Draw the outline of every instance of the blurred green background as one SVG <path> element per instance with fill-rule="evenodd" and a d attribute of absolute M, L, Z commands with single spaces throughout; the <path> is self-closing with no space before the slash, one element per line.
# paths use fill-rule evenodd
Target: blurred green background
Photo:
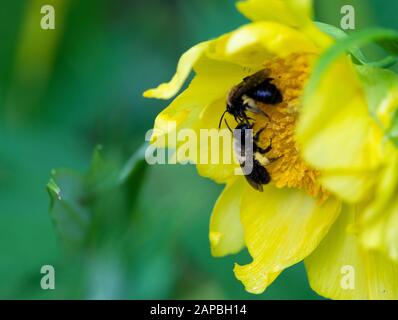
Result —
<path fill-rule="evenodd" d="M 155 116 L 168 103 L 142 99 L 142 91 L 171 78 L 180 54 L 197 42 L 214 37 L 239 26 L 247 21 L 235 9 L 233 0 L 84 0 L 3 0 L 0 7 L 0 298 L 89 299 L 103 298 L 146 299 L 198 298 L 211 299 L 320 299 L 309 287 L 302 264 L 289 269 L 281 275 L 265 294 L 258 296 L 248 295 L 232 273 L 234 262 L 244 263 L 250 261 L 247 252 L 235 257 L 215 259 L 210 256 L 208 240 L 208 224 L 212 207 L 222 187 L 198 176 L 193 166 L 146 166 L 133 157 L 127 167 L 123 167 L 142 145 L 146 131 L 152 127 Z M 398 29 L 398 1 L 381 0 L 335 1 L 321 0 L 316 2 L 316 16 L 319 21 L 339 25 L 342 4 L 352 4 L 356 7 L 357 28 L 377 25 Z M 56 11 L 56 30 L 45 31 L 40 28 L 40 7 L 45 4 L 53 4 Z M 41 266 L 54 265 L 56 272 L 56 290 L 45 291 L 40 288 Z M 53 182 L 62 190 L 62 201 L 57 201 L 55 192 L 51 192 L 54 206 L 50 213 L 50 199 L 45 186 L 52 176 Z M 126 179 L 119 178 L 121 168 L 127 169 Z M 55 171 L 51 174 L 53 168 L 69 168 Z"/>

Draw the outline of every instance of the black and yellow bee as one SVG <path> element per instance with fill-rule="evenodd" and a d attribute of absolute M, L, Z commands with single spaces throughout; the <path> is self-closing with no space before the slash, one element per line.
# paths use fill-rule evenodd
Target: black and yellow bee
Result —
<path fill-rule="evenodd" d="M 269 118 L 270 117 L 256 106 L 257 102 L 273 105 L 277 104 L 283 101 L 282 95 L 279 89 L 272 83 L 272 79 L 268 70 L 264 69 L 245 79 L 231 90 L 227 99 L 227 107 L 220 120 L 219 128 L 226 113 L 232 115 L 238 124 L 234 132 L 234 149 L 246 179 L 253 188 L 259 191 L 263 191 L 263 185 L 270 183 L 271 177 L 265 166 L 278 159 L 270 159 L 266 156 L 272 149 L 272 142 L 267 148 L 263 149 L 258 146 L 258 141 L 261 133 L 264 129 L 260 130 L 253 137 L 253 123 L 246 113 L 248 111 L 255 113 L 262 113 Z M 247 165 L 250 160 L 251 166 Z M 250 141 L 250 145 L 245 144 Z M 232 131 L 228 124 L 228 128 Z"/>
<path fill-rule="evenodd" d="M 248 111 L 255 113 L 263 112 L 256 106 L 256 102 L 259 102 L 273 105 L 282 102 L 283 98 L 279 89 L 272 83 L 272 79 L 268 70 L 264 69 L 246 78 L 231 90 L 228 96 L 226 109 L 222 115 L 219 124 L 219 129 L 226 112 L 232 115 L 237 123 L 248 123 L 250 119 L 246 113 Z"/>
<path fill-rule="evenodd" d="M 259 130 L 253 137 L 253 124 L 241 122 L 235 129 L 234 134 L 234 149 L 237 156 L 237 159 L 242 169 L 244 175 L 246 179 L 253 188 L 261 192 L 263 191 L 263 186 L 271 182 L 271 177 L 265 166 L 278 159 L 267 158 L 267 154 L 272 150 L 272 141 L 266 149 L 259 147 L 258 143 L 261 132 L 266 128 Z M 249 160 L 252 165 L 247 165 Z M 250 141 L 250 145 L 245 144 Z"/>

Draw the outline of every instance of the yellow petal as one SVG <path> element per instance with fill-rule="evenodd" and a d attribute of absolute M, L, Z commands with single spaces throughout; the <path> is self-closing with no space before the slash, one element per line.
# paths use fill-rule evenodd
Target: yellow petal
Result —
<path fill-rule="evenodd" d="M 152 142 L 157 148 L 165 147 L 177 148 L 178 162 L 190 160 L 192 163 L 196 163 L 199 174 L 212 179 L 218 183 L 225 183 L 235 176 L 235 169 L 240 167 L 235 160 L 232 142 L 232 134 L 228 131 L 218 131 L 219 121 L 226 108 L 226 98 L 230 89 L 248 75 L 250 71 L 243 67 L 227 62 L 202 57 L 195 67 L 197 74 L 188 88 L 173 101 L 171 105 L 161 112 L 156 119 Z M 185 158 L 181 151 L 183 145 L 188 144 L 189 141 L 182 141 L 178 138 L 185 133 L 183 129 L 189 129 L 193 130 L 197 138 L 191 148 L 196 150 L 193 158 Z M 212 133 L 220 138 L 219 148 L 211 148 L 216 144 L 211 144 L 212 140 L 206 136 L 202 137 L 201 130 L 205 133 Z M 234 122 L 228 114 L 226 118 L 234 127 Z M 213 132 L 206 132 L 206 129 L 213 129 Z M 223 123 L 223 128 L 227 127 Z"/>
<path fill-rule="evenodd" d="M 209 178 L 218 183 L 225 183 L 236 178 L 236 172 L 240 167 L 236 160 L 235 153 L 233 146 L 233 134 L 227 129 L 225 124 L 222 122 L 222 130 L 218 129 L 220 118 L 225 110 L 226 106 L 225 98 L 216 101 L 205 108 L 200 116 L 200 121 L 198 125 L 197 134 L 200 138 L 200 143 L 198 151 L 200 155 L 200 161 L 197 162 L 197 168 L 198 172 L 201 176 Z M 225 118 L 230 125 L 234 128 L 236 124 L 232 117 L 225 114 Z M 206 135 L 209 134 L 210 138 Z"/>
<path fill-rule="evenodd" d="M 389 258 L 397 263 L 398 261 L 398 202 L 396 201 L 391 203 L 381 212 L 379 214 L 372 222 L 365 225 L 360 231 L 360 235 L 359 235 L 361 243 L 364 247 L 370 250 L 376 250 L 382 254 L 386 255 Z M 395 200 L 398 196 L 398 192 L 395 196 Z"/>
<path fill-rule="evenodd" d="M 334 299 L 398 299 L 398 265 L 393 263 L 381 254 L 365 250 L 360 245 L 356 236 L 347 232 L 350 225 L 355 223 L 355 208 L 353 206 L 344 208 L 338 220 L 328 235 L 314 252 L 314 253 L 305 260 L 308 275 L 311 286 L 316 292 L 323 296 Z"/>
<path fill-rule="evenodd" d="M 323 33 L 313 24 L 312 19 L 313 9 L 312 0 L 249 0 L 236 3 L 238 10 L 248 18 L 253 21 L 271 21 L 292 27 L 297 28 L 309 38 L 320 48 L 325 48 L 331 45 L 333 41 L 330 37 Z"/>
<path fill-rule="evenodd" d="M 238 253 L 245 246 L 243 234 L 243 228 L 240 219 L 240 209 L 241 195 L 245 185 L 245 179 L 242 177 L 227 185 L 217 201 L 213 211 L 210 223 L 210 232 L 209 236 L 211 247 L 212 256 L 219 257 L 231 254 Z"/>
<path fill-rule="evenodd" d="M 166 135 L 174 136 L 181 128 L 195 127 L 200 114 L 217 99 L 223 98 L 225 100 L 229 90 L 246 76 L 260 70 L 267 59 L 277 56 L 283 56 L 297 51 L 310 52 L 318 52 L 317 47 L 303 34 L 292 28 L 271 22 L 260 22 L 248 25 L 217 39 L 200 44 L 191 49 L 181 58 L 177 72 L 173 79 L 170 83 L 161 85 L 157 88 L 146 92 L 145 97 L 167 98 L 175 94 L 179 90 L 192 68 L 196 71 L 196 75 L 188 88 L 181 94 L 164 110 L 156 118 L 154 135 L 152 141 L 153 143 Z M 173 143 L 162 144 L 158 143 L 159 147 L 163 146 L 176 147 Z M 214 123 L 214 129 L 219 124 Z"/>
<path fill-rule="evenodd" d="M 163 141 L 170 138 L 166 146 L 175 148 L 179 143 L 173 143 L 178 132 L 182 129 L 190 128 L 195 129 L 200 128 L 201 114 L 205 112 L 206 108 L 213 104 L 217 100 L 222 99 L 226 102 L 226 96 L 231 87 L 239 82 L 248 73 L 244 68 L 233 64 L 221 61 L 216 61 L 203 57 L 195 66 L 197 74 L 192 81 L 188 88 L 181 94 L 165 109 L 156 117 L 154 128 L 154 135 L 151 141 L 158 147 L 166 147 L 160 143 L 156 143 L 156 141 Z M 211 123 L 212 128 L 218 128 L 218 120 Z M 220 118 L 223 111 L 221 111 L 214 116 Z M 223 107 L 225 110 L 225 102 Z"/>
<path fill-rule="evenodd" d="M 253 21 L 273 21 L 290 26 L 297 27 L 305 25 L 311 20 L 312 14 L 312 0 L 249 0 L 237 2 L 237 9 L 248 18 Z"/>
<path fill-rule="evenodd" d="M 337 171 L 330 170 L 332 171 L 324 171 L 322 176 L 319 180 L 323 187 L 330 191 L 335 193 L 343 200 L 349 203 L 358 203 L 362 199 L 363 199 L 371 192 L 377 178 L 377 172 L 373 170 L 366 171 L 366 170 L 347 172 L 349 170 L 344 170 L 341 172 Z"/>
<path fill-rule="evenodd" d="M 219 61 L 223 60 L 246 66 L 254 67 L 254 69 L 247 71 L 253 73 L 260 68 L 266 59 L 276 56 L 283 56 L 293 52 L 318 52 L 317 48 L 305 35 L 294 29 L 274 22 L 259 22 L 245 26 L 225 35 L 213 40 L 200 43 L 193 47 L 183 54 L 179 61 L 176 73 L 170 82 L 164 83 L 153 89 L 148 90 L 144 93 L 144 97 L 151 98 L 168 99 L 176 95 L 183 85 L 193 69 L 200 74 L 199 68 L 206 72 L 210 69 L 203 70 L 203 66 L 209 62 L 209 57 Z"/>
<path fill-rule="evenodd" d="M 235 169 L 239 167 L 234 155 L 232 134 L 228 130 L 218 131 L 219 121 L 226 108 L 226 97 L 230 89 L 248 75 L 248 70 L 240 66 L 225 62 L 202 58 L 196 67 L 197 74 L 186 91 L 177 97 L 170 106 L 160 113 L 156 119 L 152 143 L 159 148 L 166 147 L 177 148 L 178 162 L 190 160 L 192 163 L 196 163 L 199 174 L 212 179 L 218 183 L 225 183 L 235 178 Z M 189 147 L 196 150 L 191 157 L 185 157 L 181 149 L 185 150 L 185 145 L 189 145 L 189 140 L 180 141 L 180 136 L 184 135 L 185 129 L 192 130 L 196 138 Z M 226 118 L 233 127 L 234 123 L 228 114 Z M 206 134 L 212 134 L 216 137 L 213 141 Z M 216 139 L 221 143 L 213 144 Z M 210 128 L 213 131 L 205 131 Z M 223 129 L 227 127 L 223 124 Z"/>
<path fill-rule="evenodd" d="M 177 138 L 182 129 L 194 129 L 198 134 L 201 128 L 216 129 L 220 118 L 225 109 L 226 98 L 229 91 L 245 77 L 263 68 L 265 61 L 276 56 L 284 56 L 296 51 L 311 52 L 317 52 L 318 48 L 303 34 L 292 28 L 273 22 L 257 22 L 243 27 L 219 38 L 199 45 L 191 50 L 181 59 L 177 73 L 173 80 L 167 85 L 162 85 L 154 91 L 147 92 L 146 96 L 162 97 L 162 93 L 166 87 L 167 94 L 178 84 L 177 91 L 190 71 L 192 67 L 196 74 L 190 86 L 171 103 L 169 107 L 162 111 L 156 119 L 151 141 L 157 148 L 168 147 L 177 149 L 177 155 L 180 155 L 179 149 L 182 143 Z M 182 161 L 189 160 L 194 163 L 198 163 L 198 172 L 203 176 L 211 178 L 220 183 L 226 183 L 233 177 L 238 163 L 202 164 L 197 157 L 201 153 L 197 152 L 191 157 L 178 160 Z M 231 151 L 232 147 L 223 148 L 218 152 Z"/>
<path fill-rule="evenodd" d="M 374 198 L 359 216 L 358 220 L 359 238 L 362 244 L 365 248 L 379 251 L 385 254 L 391 259 L 398 262 L 398 151 L 391 145 L 390 151 L 387 155 L 387 159 L 388 163 L 379 176 Z"/>
<path fill-rule="evenodd" d="M 202 42 L 193 47 L 183 54 L 178 64 L 176 73 L 170 82 L 161 84 L 157 88 L 148 90 L 144 93 L 144 97 L 148 98 L 169 99 L 176 95 L 183 85 L 190 74 L 193 67 L 203 54 L 203 53 L 207 48 L 210 42 Z"/>
<path fill-rule="evenodd" d="M 243 282 L 247 291 L 258 294 L 263 292 L 271 283 L 281 271 L 290 266 L 299 262 L 312 252 L 325 235 L 340 212 L 340 202 L 333 198 L 322 204 L 302 191 L 291 189 L 279 189 L 271 185 L 265 187 L 263 194 L 248 187 L 242 197 L 241 221 L 244 228 L 246 246 L 254 262 L 244 266 L 236 265 L 234 270 L 237 278 Z"/>
<path fill-rule="evenodd" d="M 293 28 L 274 22 L 256 22 L 244 26 L 212 42 L 209 47 L 208 54 L 211 58 L 225 60 L 245 66 L 259 70 L 266 60 L 277 56 L 283 57 L 296 52 L 318 53 L 319 49 L 306 35 Z"/>
<path fill-rule="evenodd" d="M 324 74 L 320 83 L 314 92 L 307 92 L 304 98 L 303 105 L 297 129 L 297 138 L 302 147 L 302 154 L 308 163 L 322 171 L 323 181 L 330 191 L 334 192 L 347 201 L 359 201 L 366 193 L 368 188 L 374 181 L 374 173 L 379 167 L 382 156 L 381 149 L 382 133 L 369 115 L 365 96 L 351 62 L 346 58 L 340 58 Z"/>

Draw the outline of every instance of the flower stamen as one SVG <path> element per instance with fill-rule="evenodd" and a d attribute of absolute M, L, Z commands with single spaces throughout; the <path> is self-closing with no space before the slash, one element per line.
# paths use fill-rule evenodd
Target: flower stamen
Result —
<path fill-rule="evenodd" d="M 328 199 L 329 194 L 319 183 L 320 172 L 306 164 L 300 154 L 300 150 L 295 138 L 295 127 L 300 112 L 301 98 L 304 86 L 310 73 L 310 64 L 314 55 L 300 53 L 302 54 L 292 54 L 285 58 L 276 58 L 269 61 L 265 64 L 265 68 L 270 72 L 273 84 L 275 84 L 281 92 L 283 97 L 283 101 L 276 105 L 269 105 L 262 103 L 257 103 L 258 108 L 265 112 L 270 118 L 266 117 L 260 113 L 254 116 L 255 122 L 254 131 L 256 132 L 264 128 L 260 135 L 259 146 L 265 146 L 272 145 L 272 150 L 266 155 L 270 159 L 277 159 L 270 162 L 266 167 L 271 176 L 272 180 L 279 189 L 285 187 L 303 189 L 309 194 L 314 197 L 318 197 L 322 200 Z"/>

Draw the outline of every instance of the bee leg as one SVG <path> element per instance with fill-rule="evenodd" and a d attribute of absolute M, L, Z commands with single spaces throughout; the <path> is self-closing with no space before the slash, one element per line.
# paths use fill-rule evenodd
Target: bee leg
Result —
<path fill-rule="evenodd" d="M 260 134 L 267 128 L 265 127 L 264 127 L 258 131 L 253 138 L 254 141 L 257 142 L 259 141 Z M 272 140 L 271 141 L 272 143 Z"/>
<path fill-rule="evenodd" d="M 258 109 L 258 110 L 259 111 L 255 112 L 251 109 L 248 110 L 250 111 L 257 114 L 261 114 L 265 116 L 268 120 L 269 121 L 271 121 L 271 117 L 265 112 L 262 110 Z"/>
<path fill-rule="evenodd" d="M 271 163 L 275 162 L 284 156 L 280 156 L 276 158 L 270 158 L 268 159 L 270 162 Z"/>
<path fill-rule="evenodd" d="M 259 147 L 256 147 L 256 151 L 260 153 L 261 154 L 265 154 L 269 153 L 272 149 L 272 147 L 270 144 L 268 147 L 264 149 Z"/>
<path fill-rule="evenodd" d="M 262 111 L 262 113 L 266 116 L 269 121 L 271 121 L 271 118 L 266 112 Z"/>
<path fill-rule="evenodd" d="M 255 145 L 255 151 L 259 152 L 259 153 L 264 155 L 265 154 L 269 153 L 272 149 L 272 137 L 270 140 L 270 143 L 268 147 L 264 149 L 265 148 L 258 147 L 256 143 Z M 255 142 L 258 142 L 260 134 L 267 128 L 265 127 L 261 129 L 260 129 L 253 138 Z"/>
<path fill-rule="evenodd" d="M 233 131 L 230 127 L 226 119 L 224 119 L 224 121 L 227 127 L 232 134 L 233 132 Z"/>
<path fill-rule="evenodd" d="M 242 120 L 243 120 L 248 124 L 251 122 L 248 120 L 253 120 L 253 119 L 249 117 L 243 112 L 242 115 Z"/>
<path fill-rule="evenodd" d="M 235 121 L 238 123 L 240 123 L 244 121 L 244 122 L 249 123 L 248 118 L 244 110 L 240 110 L 236 116 L 235 117 Z"/>

